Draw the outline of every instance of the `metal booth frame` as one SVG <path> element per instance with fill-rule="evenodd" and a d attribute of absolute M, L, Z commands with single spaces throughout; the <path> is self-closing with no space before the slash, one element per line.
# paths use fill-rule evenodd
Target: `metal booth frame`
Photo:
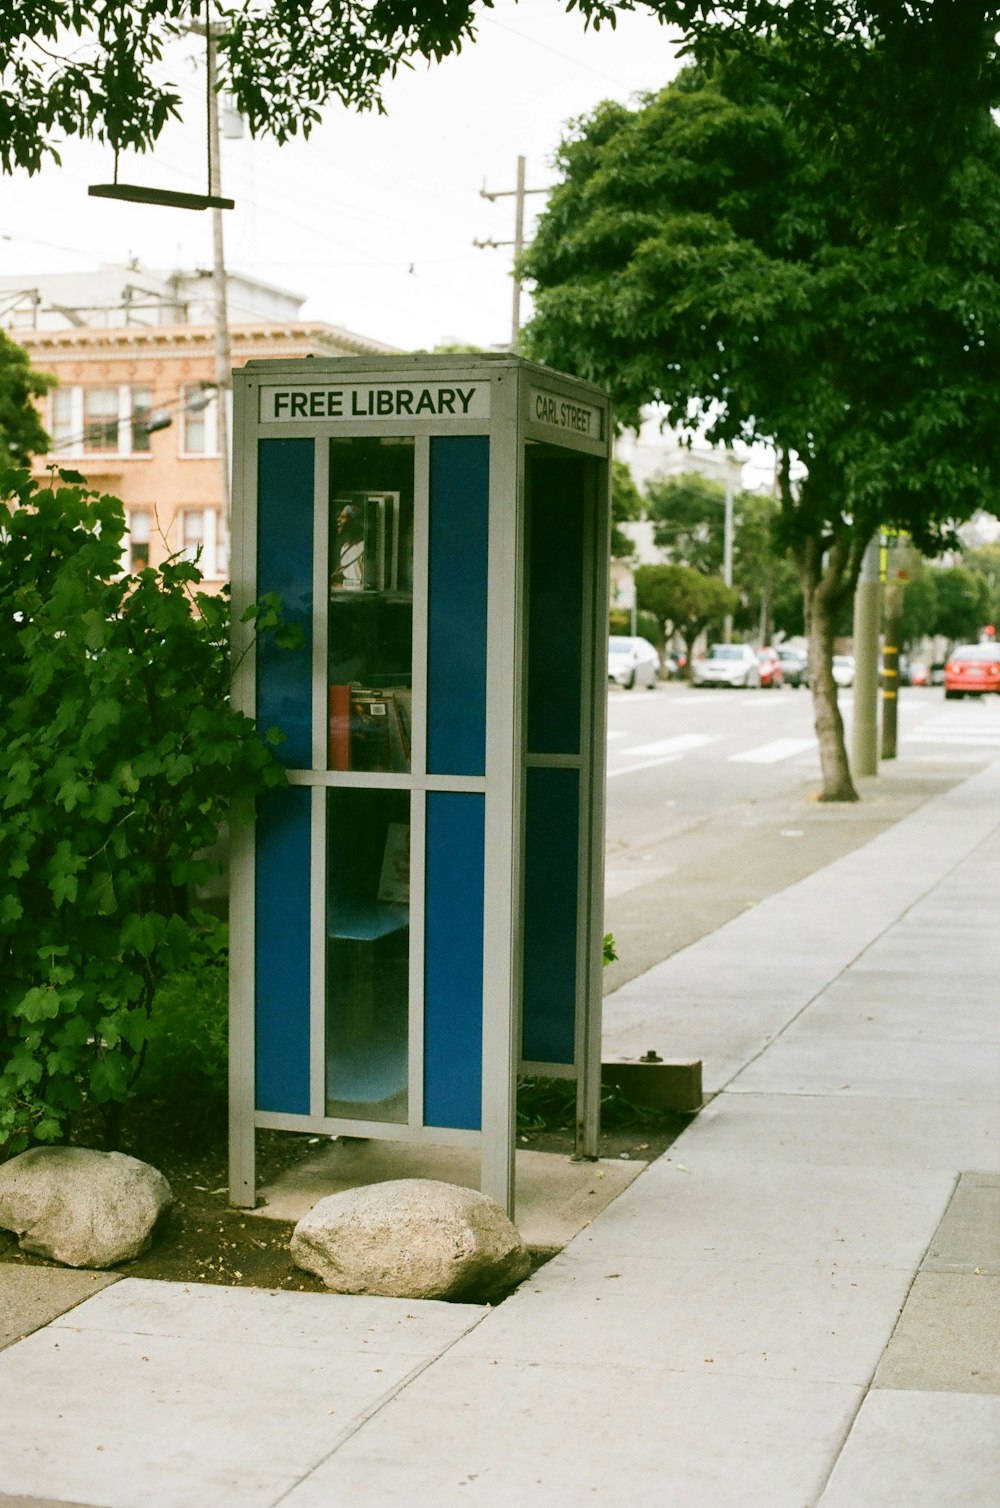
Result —
<path fill-rule="evenodd" d="M 260 462 L 269 441 L 312 441 L 312 631 L 307 690 L 310 758 L 288 766 L 289 789 L 309 792 L 308 874 L 296 877 L 300 897 L 308 892 L 308 970 L 308 1109 L 258 1109 L 257 912 L 261 884 L 284 885 L 286 877 L 258 875 L 256 826 L 233 822 L 231 869 L 230 1100 L 230 1199 L 238 1207 L 256 1203 L 255 1131 L 273 1129 L 480 1147 L 482 1190 L 514 1214 L 515 1087 L 521 1073 L 571 1077 L 577 1081 L 577 1152 L 596 1156 L 600 1099 L 606 681 L 611 432 L 610 402 L 599 389 L 513 356 L 428 356 L 258 361 L 234 373 L 233 705 L 257 718 L 259 651 L 253 627 L 240 620 L 267 584 L 269 559 L 259 533 Z M 406 773 L 328 768 L 328 604 L 330 589 L 330 441 L 411 436 L 414 448 L 411 762 Z M 327 1113 L 325 984 L 327 963 L 327 791 L 359 787 L 409 792 L 410 830 L 408 1105 L 406 1123 L 332 1116 Z M 429 509 L 432 442 L 443 435 L 488 438 L 487 588 L 485 612 L 485 756 L 483 774 L 428 774 Z M 427 796 L 440 792 L 483 796 L 482 1092 L 480 1129 L 427 1125 L 424 1112 L 425 862 Z M 529 510 L 526 505 L 526 455 L 534 447 L 547 456 L 590 457 L 594 463 L 580 468 L 583 484 L 579 753 L 528 753 L 527 728 Z M 521 1046 L 525 887 L 525 792 L 530 770 L 578 771 L 575 994 L 572 1062 L 524 1061 Z M 369 414 L 353 393 L 414 391 L 472 393 L 467 412 Z M 307 400 L 294 415 L 275 393 L 341 394 Z"/>

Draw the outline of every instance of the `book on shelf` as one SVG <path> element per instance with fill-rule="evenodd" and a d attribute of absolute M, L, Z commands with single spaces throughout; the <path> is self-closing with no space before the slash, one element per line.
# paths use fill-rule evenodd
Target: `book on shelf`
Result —
<path fill-rule="evenodd" d="M 410 738 L 412 693 L 409 688 L 375 689 L 352 684 L 337 684 L 329 686 L 329 769 L 405 773 L 410 769 Z"/>

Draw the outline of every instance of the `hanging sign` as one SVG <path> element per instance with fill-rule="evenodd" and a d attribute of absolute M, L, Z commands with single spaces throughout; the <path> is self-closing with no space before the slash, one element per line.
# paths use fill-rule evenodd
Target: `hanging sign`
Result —
<path fill-rule="evenodd" d="M 490 383 L 485 381 L 425 382 L 402 383 L 393 381 L 384 383 L 340 384 L 294 384 L 262 386 L 260 390 L 260 423 L 299 423 L 312 420 L 370 420 L 408 418 L 488 418 L 490 414 Z"/>
<path fill-rule="evenodd" d="M 563 432 L 568 432 L 596 440 L 603 439 L 603 409 L 538 387 L 531 386 L 528 391 L 528 412 L 530 421 Z"/>

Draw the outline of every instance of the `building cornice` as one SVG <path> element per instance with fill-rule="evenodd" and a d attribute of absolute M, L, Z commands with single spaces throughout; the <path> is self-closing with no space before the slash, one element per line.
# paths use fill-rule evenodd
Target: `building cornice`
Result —
<path fill-rule="evenodd" d="M 134 326 L 101 328 L 87 327 L 52 330 L 15 331 L 10 333 L 37 361 L 45 356 L 108 357 L 125 355 L 167 357 L 213 354 L 215 331 L 213 326 L 167 325 L 143 327 Z M 298 349 L 311 347 L 334 354 L 393 354 L 395 348 L 321 322 L 291 321 L 258 321 L 251 324 L 232 324 L 228 332 L 234 357 L 246 349 L 292 345 Z"/>

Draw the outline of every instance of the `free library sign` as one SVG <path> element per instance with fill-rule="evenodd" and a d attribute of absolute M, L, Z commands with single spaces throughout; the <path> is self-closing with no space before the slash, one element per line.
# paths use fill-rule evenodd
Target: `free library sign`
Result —
<path fill-rule="evenodd" d="M 401 417 L 441 418 L 446 417 L 484 419 L 490 416 L 490 384 L 485 381 L 408 383 L 393 383 L 269 385 L 260 388 L 260 423 L 277 423 L 335 419 L 352 420 L 395 419 Z"/>

